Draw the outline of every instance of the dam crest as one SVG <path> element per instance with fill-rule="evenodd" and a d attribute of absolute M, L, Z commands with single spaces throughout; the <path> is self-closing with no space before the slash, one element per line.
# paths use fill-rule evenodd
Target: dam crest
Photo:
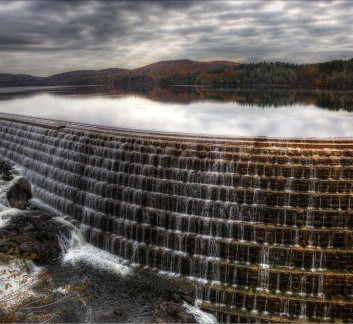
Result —
<path fill-rule="evenodd" d="M 345 138 L 330 139 L 270 138 L 265 137 L 233 138 L 152 132 L 105 127 L 4 114 L 0 114 L 0 155 L 20 166 L 33 187 L 34 196 L 80 229 L 86 240 L 93 245 L 141 266 L 180 276 L 195 284 L 195 298 L 202 309 L 215 314 L 220 322 L 244 322 L 353 321 L 353 139 Z"/>

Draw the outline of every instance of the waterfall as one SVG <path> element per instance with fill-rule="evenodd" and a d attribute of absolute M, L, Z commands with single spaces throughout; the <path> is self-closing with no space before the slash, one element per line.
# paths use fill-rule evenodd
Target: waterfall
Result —
<path fill-rule="evenodd" d="M 269 320 L 271 316 L 320 320 L 343 317 L 353 320 L 353 303 L 349 298 L 353 285 L 352 195 L 353 181 L 353 142 L 343 139 L 335 141 L 323 140 L 252 138 L 212 138 L 117 129 L 0 114 L 0 155 L 17 165 L 33 185 L 34 203 L 46 207 L 59 216 L 60 221 L 74 225 L 71 237 L 60 240 L 68 262 L 75 262 L 81 257 L 97 262 L 98 255 L 110 266 L 124 272 L 124 262 L 136 266 L 153 269 L 194 282 L 197 288 L 195 297 L 202 309 L 216 314 L 219 321 L 238 322 Z M 338 289 L 345 293 L 345 303 L 335 301 Z"/>

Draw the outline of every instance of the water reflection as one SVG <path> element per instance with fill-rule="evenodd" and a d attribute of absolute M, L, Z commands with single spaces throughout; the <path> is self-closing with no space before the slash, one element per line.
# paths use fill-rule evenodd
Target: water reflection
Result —
<path fill-rule="evenodd" d="M 12 113 L 64 120 L 131 128 L 196 133 L 243 136 L 299 136 L 320 137 L 353 136 L 352 124 L 353 120 L 353 92 L 325 91 L 301 91 L 290 89 L 224 89 L 177 87 L 169 89 L 155 89 L 150 91 L 121 89 L 105 87 L 49 87 L 45 88 L 0 88 L 0 112 Z"/>
<path fill-rule="evenodd" d="M 255 88 L 235 89 L 200 87 L 175 87 L 167 89 L 139 90 L 115 88 L 100 86 L 95 86 L 89 87 L 85 86 L 83 87 L 30 87 L 8 88 L 0 88 L 0 101 L 22 98 L 27 98 L 45 92 L 55 95 L 64 96 L 84 97 L 91 96 L 106 96 L 110 98 L 114 98 L 122 96 L 138 96 L 159 102 L 166 103 L 174 103 L 187 104 L 200 101 L 236 102 L 241 105 L 246 105 L 262 107 L 277 107 L 290 106 L 298 104 L 303 105 L 314 105 L 317 107 L 332 110 L 340 110 L 353 111 L 353 91 L 313 90 L 303 90 L 280 88 Z"/>

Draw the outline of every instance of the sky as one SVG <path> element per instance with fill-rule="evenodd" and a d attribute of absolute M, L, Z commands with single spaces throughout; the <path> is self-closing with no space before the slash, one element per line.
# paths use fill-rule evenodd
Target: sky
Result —
<path fill-rule="evenodd" d="M 335 59 L 347 59 L 353 57 L 353 1 L 252 1 L 118 1 L 42 1 L 27 0 L 23 1 L 0 1 L 0 73 L 21 73 L 42 76 L 46 76 L 71 70 L 90 69 L 101 69 L 113 67 L 136 68 L 162 60 L 187 59 L 202 61 L 227 60 L 238 62 L 280 61 L 299 63 L 310 63 Z"/>

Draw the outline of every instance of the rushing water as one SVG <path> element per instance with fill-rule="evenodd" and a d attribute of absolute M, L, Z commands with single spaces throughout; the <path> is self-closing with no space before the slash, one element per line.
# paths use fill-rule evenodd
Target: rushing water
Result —
<path fill-rule="evenodd" d="M 320 137 L 344 137 L 353 135 L 353 92 L 274 90 L 234 90 L 199 88 L 175 88 L 166 90 L 138 91 L 127 91 L 106 87 L 31 87 L 29 88 L 0 88 L 0 112 L 10 113 L 63 120 L 129 128 L 205 134 L 213 134 L 237 136 Z"/>
<path fill-rule="evenodd" d="M 236 307 L 243 314 L 255 318 L 271 314 L 295 318 L 341 318 L 344 305 L 335 303 L 336 286 L 329 283 L 336 279 L 340 285 L 353 278 L 341 270 L 349 270 L 353 260 L 352 245 L 352 144 L 350 140 L 322 141 L 294 141 L 265 139 L 205 140 L 199 138 L 144 134 L 117 130 L 109 134 L 108 130 L 91 129 L 79 124 L 46 123 L 41 126 L 41 120 L 10 116 L 4 116 L 0 123 L 0 154 L 17 164 L 32 184 L 35 201 L 48 206 L 57 214 L 76 225 L 87 242 L 118 257 L 102 252 L 105 264 L 103 269 L 95 272 L 100 257 L 98 251 L 84 245 L 82 250 L 69 250 L 65 259 L 78 265 L 72 273 L 82 273 L 86 267 L 94 286 L 93 291 L 109 291 L 110 286 L 99 282 L 104 279 L 118 284 L 119 280 L 104 273 L 112 267 L 127 278 L 129 273 L 120 262 L 120 258 L 140 267 L 153 269 L 174 276 L 187 277 L 196 284 L 195 300 L 206 310 L 213 305 L 219 309 Z M 222 322 L 244 321 L 243 317 L 235 319 L 218 310 L 217 318 Z M 116 301 L 107 295 L 105 299 L 94 299 L 95 306 Z M 353 318 L 352 307 L 345 309 L 348 319 Z M 61 268 L 58 272 L 71 275 L 71 271 Z M 290 302 L 291 296 L 300 297 Z M 92 322 L 101 319 L 89 317 Z M 83 259 L 86 263 L 75 262 Z"/>
<path fill-rule="evenodd" d="M 55 319 L 61 322 L 75 323 L 119 322 L 130 323 L 144 323 L 153 321 L 159 315 L 154 313 L 154 307 L 164 301 L 173 301 L 177 290 L 168 278 L 139 270 L 128 265 L 126 261 L 108 252 L 97 248 L 86 242 L 79 230 L 70 223 L 58 217 L 56 221 L 71 229 L 71 236 L 61 234 L 59 241 L 64 254 L 58 261 L 48 266 L 56 287 L 63 287 L 72 283 L 79 283 L 85 280 L 89 281 L 85 292 L 89 297 L 87 301 L 70 301 L 65 304 L 59 304 L 63 313 L 61 317 Z M 5 265 L 0 263 L 0 290 L 3 290 L 4 294 L 0 294 L 0 298 L 22 289 L 23 285 L 18 282 L 29 275 L 30 283 L 24 290 L 24 297 L 34 296 L 38 293 L 32 288 L 37 282 L 37 276 L 45 267 L 38 267 L 30 263 L 30 274 L 21 268 L 25 265 L 20 261 Z M 7 183 L 0 179 L 0 229 L 6 226 L 12 217 L 25 214 L 25 211 L 9 207 L 6 197 L 7 189 L 16 183 L 21 177 L 17 176 Z M 216 319 L 211 315 L 203 312 L 197 308 L 184 302 L 185 311 L 194 315 L 199 323 L 210 324 L 216 323 Z M 6 272 L 9 268 L 14 269 L 19 273 L 19 277 L 11 278 L 12 290 L 4 290 L 5 284 L 9 282 Z M 14 298 L 8 298 L 12 305 L 22 301 L 16 293 Z M 112 312 L 118 308 L 122 316 L 117 316 Z"/>
<path fill-rule="evenodd" d="M 173 300 L 173 284 L 166 278 L 142 272 L 127 265 L 122 259 L 83 241 L 77 240 L 76 244 L 71 244 L 61 260 L 49 267 L 51 273 L 56 284 L 62 286 L 75 282 L 86 280 L 90 283 L 85 291 L 90 297 L 87 302 L 70 303 L 60 322 L 85 322 L 91 323 L 104 322 L 144 323 L 153 321 L 155 317 L 153 309 L 158 303 Z M 210 315 L 200 311 L 199 323 L 214 323 L 215 319 Z M 198 310 L 194 307 L 186 304 L 185 309 L 189 312 L 194 312 L 198 314 Z M 116 309 L 122 310 L 122 315 L 118 317 L 112 312 Z"/>
<path fill-rule="evenodd" d="M 122 304 L 131 297 L 109 297 L 110 286 L 123 290 L 137 282 L 136 291 L 140 294 L 139 280 L 126 281 L 131 273 L 118 258 L 171 275 L 187 277 L 196 284 L 195 299 L 204 309 L 213 305 L 218 308 L 217 317 L 221 322 L 244 321 L 243 315 L 235 319 L 223 312 L 224 308 L 234 309 L 254 319 L 271 315 L 295 318 L 341 318 L 343 304 L 335 304 L 336 288 L 330 283 L 336 279 L 339 284 L 346 282 L 346 269 L 352 262 L 352 147 L 352 140 L 319 141 L 299 140 L 293 141 L 259 138 L 248 138 L 228 140 L 205 139 L 92 128 L 79 124 L 50 123 L 26 118 L 3 115 L 0 125 L 0 154 L 17 164 L 33 185 L 35 201 L 48 206 L 78 227 L 87 242 L 118 257 L 96 250 L 85 244 L 68 251 L 57 273 L 83 276 L 87 272 L 95 286 L 92 291 L 97 294 L 90 308 L 94 314 L 101 312 L 95 308 L 107 302 L 110 309 L 116 301 Z M 2 93 L 8 104 L 34 99 L 41 96 L 71 103 L 76 101 L 83 111 L 92 109 L 92 102 L 120 103 L 108 120 L 101 105 L 101 123 L 134 128 L 154 128 L 145 106 L 146 113 L 134 125 L 128 124 L 125 113 L 136 112 L 137 102 L 150 102 L 161 115 L 159 127 L 175 131 L 181 120 L 176 118 L 174 124 L 162 123 L 170 117 L 160 113 L 176 105 L 190 113 L 212 111 L 224 112 L 224 105 L 233 106 L 233 110 L 256 111 L 258 116 L 267 111 L 280 114 L 284 123 L 289 113 L 301 117 L 299 109 L 316 111 L 318 115 L 307 117 L 306 123 L 322 122 L 330 125 L 331 132 L 320 133 L 320 128 L 296 129 L 293 119 L 271 131 L 288 128 L 287 137 L 292 129 L 298 135 L 307 135 L 311 130 L 315 136 L 349 136 L 347 125 L 350 121 L 349 93 L 305 93 L 280 92 L 218 91 L 202 89 L 147 92 L 127 94 L 116 89 L 77 88 L 73 89 L 56 88 L 51 90 Z M 45 117 L 66 119 L 64 106 L 57 104 L 55 116 L 47 107 Z M 189 132 L 216 132 L 218 127 L 206 129 L 206 125 L 199 123 L 203 128 L 189 128 Z M 248 119 L 250 131 L 264 126 L 250 115 Z M 89 122 L 93 115 L 83 114 L 72 119 Z M 94 321 L 104 320 L 86 313 L 78 317 Z M 120 287 L 117 277 L 110 277 L 111 269 L 124 279 Z M 353 318 L 352 308 L 344 308 L 348 319 Z M 205 122 L 216 122 L 215 114 L 209 114 Z M 94 272 L 101 256 L 105 266 Z M 135 101 L 135 105 L 123 107 L 130 100 Z M 101 288 L 107 298 L 100 299 Z M 73 116 L 78 111 L 72 103 Z M 332 278 L 325 270 L 332 270 Z M 336 116 L 333 121 L 326 115 Z M 152 295 L 148 292 L 146 303 Z"/>

